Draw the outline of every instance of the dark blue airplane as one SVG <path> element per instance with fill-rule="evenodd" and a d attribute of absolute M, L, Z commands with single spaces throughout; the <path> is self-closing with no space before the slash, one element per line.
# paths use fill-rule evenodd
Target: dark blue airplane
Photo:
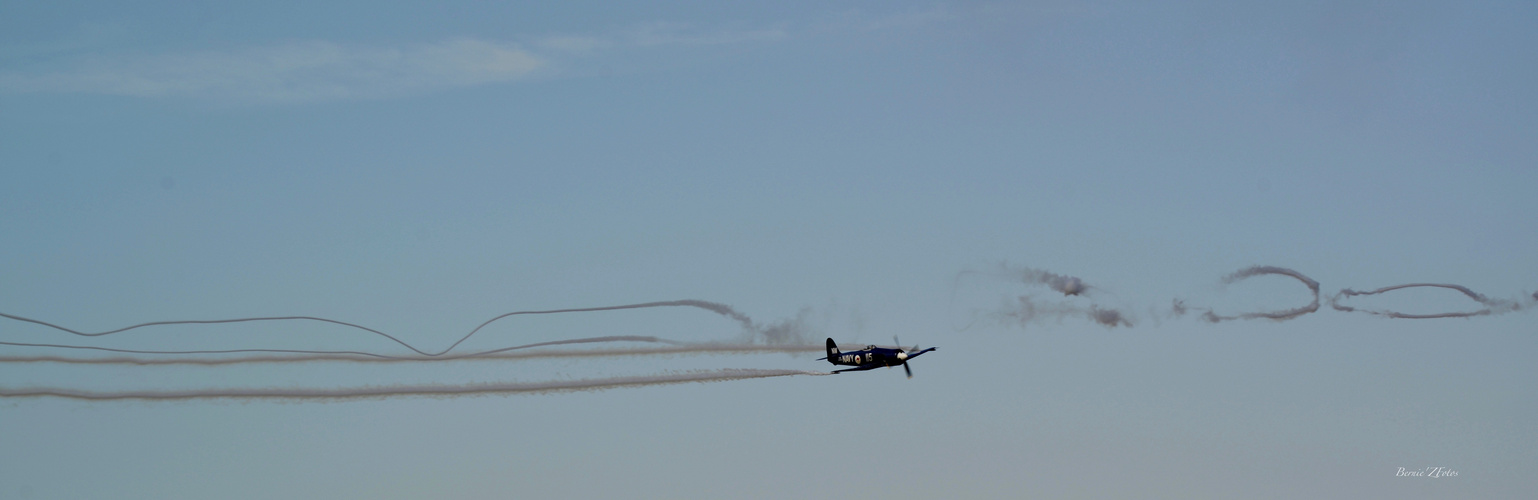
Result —
<path fill-rule="evenodd" d="M 903 366 L 908 378 L 912 378 L 913 374 L 908 364 L 909 359 L 937 349 L 933 347 L 921 350 L 916 344 L 910 351 L 899 348 L 886 348 L 869 345 L 863 350 L 844 353 L 840 351 L 833 339 L 828 338 L 826 343 L 827 357 L 818 360 L 825 359 L 835 365 L 856 366 L 852 368 L 832 371 L 835 374 L 850 371 L 860 371 L 869 370 L 881 367 Z M 901 346 L 894 335 L 894 343 Z"/>

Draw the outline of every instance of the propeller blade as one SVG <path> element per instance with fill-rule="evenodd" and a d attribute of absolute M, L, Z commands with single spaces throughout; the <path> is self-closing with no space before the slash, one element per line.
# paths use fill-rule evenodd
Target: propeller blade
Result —
<path fill-rule="evenodd" d="M 894 345 L 898 350 L 902 350 L 902 346 L 899 340 L 897 335 L 894 335 Z"/>
<path fill-rule="evenodd" d="M 908 363 L 904 363 L 903 365 L 908 378 L 910 379 L 913 378 L 913 374 L 910 367 Z"/>

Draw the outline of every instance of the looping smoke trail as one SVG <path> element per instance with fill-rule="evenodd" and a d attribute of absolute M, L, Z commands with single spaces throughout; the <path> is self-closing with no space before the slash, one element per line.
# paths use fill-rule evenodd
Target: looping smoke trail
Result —
<path fill-rule="evenodd" d="M 657 341 L 675 344 L 663 347 L 604 348 L 596 349 L 542 351 L 523 353 L 505 353 L 509 350 L 550 345 L 593 342 L 601 341 L 594 339 L 578 339 L 574 341 L 551 342 L 449 357 L 403 357 L 368 355 L 346 352 L 334 352 L 325 354 L 265 355 L 234 357 L 188 357 L 158 358 L 123 356 L 113 357 L 25 356 L 0 356 L 0 363 L 54 363 L 104 365 L 110 364 L 153 365 L 191 365 L 212 366 L 254 363 L 350 362 L 369 363 L 409 363 L 475 360 L 519 360 L 555 358 L 639 356 L 658 355 L 703 354 L 811 353 L 823 352 L 826 347 L 819 345 L 698 344 L 685 344 L 662 340 Z M 44 347 L 77 347 L 67 346 L 40 345 Z M 19 345 L 40 346 L 34 344 Z"/>
<path fill-rule="evenodd" d="M 1343 289 L 1330 299 L 1331 308 L 1345 312 L 1359 312 L 1392 318 L 1411 319 L 1468 318 L 1472 317 L 1499 314 L 1522 310 L 1523 308 L 1535 304 L 1501 299 L 1491 299 L 1468 288 L 1453 284 L 1412 283 L 1385 287 L 1369 291 L 1358 291 L 1351 289 Z M 1385 310 L 1360 309 L 1340 304 L 1341 298 L 1365 295 L 1375 295 L 1396 290 L 1417 287 L 1433 287 L 1455 290 L 1486 307 L 1478 311 L 1431 314 L 1411 314 Z M 1538 304 L 1538 293 L 1534 293 L 1533 300 Z"/>
<path fill-rule="evenodd" d="M 1315 312 L 1320 308 L 1320 286 L 1318 282 L 1292 269 L 1273 266 L 1253 266 L 1234 272 L 1223 279 L 1223 284 L 1231 284 L 1251 277 L 1263 275 L 1280 275 L 1294 278 L 1306 285 L 1313 295 L 1313 300 L 1309 304 L 1296 308 L 1279 311 L 1247 313 L 1231 316 L 1218 315 L 1209 308 L 1202 316 L 1204 320 L 1214 323 L 1230 320 L 1241 319 L 1269 319 L 1277 321 L 1284 321 Z M 1174 302 L 1173 310 L 1177 315 L 1186 312 L 1186 306 L 1178 300 Z"/>
<path fill-rule="evenodd" d="M 39 320 L 0 312 L 0 317 L 40 325 L 80 336 L 97 337 L 152 326 L 195 324 L 214 324 L 273 321 L 311 321 L 335 324 L 361 330 L 379 335 L 423 356 L 436 357 L 446 354 L 493 322 L 512 316 L 606 311 L 661 307 L 693 307 L 707 310 L 730 318 L 742 324 L 746 331 L 764 333 L 771 343 L 780 343 L 790 339 L 791 335 L 773 335 L 763 329 L 757 327 L 749 317 L 724 304 L 692 299 L 611 306 L 547 310 L 514 311 L 502 314 L 487 320 L 441 351 L 426 352 L 384 332 L 356 324 L 321 317 L 303 316 L 258 317 L 211 320 L 181 320 L 148 322 L 102 332 L 83 332 Z M 306 352 L 302 351 L 284 351 L 289 352 Z"/>
<path fill-rule="evenodd" d="M 803 375 L 816 376 L 829 375 L 825 372 L 793 370 L 726 369 L 642 376 L 527 383 L 500 383 L 453 385 L 393 386 L 322 389 L 274 388 L 240 389 L 232 388 L 194 389 L 159 391 L 146 390 L 96 391 L 44 387 L 24 388 L 0 388 L 0 397 L 55 397 L 86 400 L 145 400 L 158 401 L 204 399 L 263 399 L 330 400 L 395 397 L 400 396 L 450 396 L 591 391 L 625 387 L 636 387 L 696 382 L 703 383 L 735 380 Z"/>

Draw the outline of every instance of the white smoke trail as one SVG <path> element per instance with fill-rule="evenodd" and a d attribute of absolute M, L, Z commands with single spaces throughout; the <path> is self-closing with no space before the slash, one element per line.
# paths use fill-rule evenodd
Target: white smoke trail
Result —
<path fill-rule="evenodd" d="M 277 388 L 242 389 L 238 388 L 191 389 L 158 391 L 152 390 L 92 391 L 63 388 L 36 387 L 24 388 L 0 388 L 0 397 L 14 398 L 37 397 L 53 397 L 86 400 L 137 400 L 160 401 L 213 399 L 337 400 L 410 396 L 433 396 L 448 397 L 474 395 L 547 393 L 604 390 L 618 388 L 691 383 L 703 383 L 750 379 L 804 375 L 813 376 L 829 375 L 825 372 L 792 370 L 724 369 L 641 376 L 526 383 L 498 383 L 454 385 L 387 386 L 325 389 Z"/>
<path fill-rule="evenodd" d="M 517 311 L 505 313 L 487 320 L 441 351 L 433 352 L 424 351 L 382 331 L 352 323 L 327 318 L 310 316 L 289 316 L 259 317 L 207 320 L 177 320 L 148 322 L 101 332 L 83 332 L 40 320 L 0 312 L 0 317 L 36 324 L 79 336 L 93 337 L 102 336 L 153 326 L 197 324 L 217 324 L 280 321 L 308 321 L 334 324 L 369 332 L 390 340 L 422 356 L 443 356 L 490 324 L 504 318 L 520 315 L 539 315 L 607 311 L 663 307 L 691 307 L 703 309 L 728 317 L 740 323 L 745 330 L 752 332 L 761 331 L 749 317 L 724 304 L 693 299 L 687 300 L 664 301 L 601 307 Z M 784 341 L 789 335 L 767 336 L 771 343 Z"/>
<path fill-rule="evenodd" d="M 83 357 L 38 355 L 30 356 L 0 356 L 0 363 L 52 363 L 102 365 L 112 364 L 149 366 L 162 365 L 189 365 L 212 366 L 260 363 L 347 362 L 364 363 L 429 363 L 459 361 L 512 361 L 537 359 L 704 354 L 814 353 L 824 352 L 824 345 L 774 345 L 718 343 L 688 344 L 678 343 L 670 346 L 538 351 L 534 352 L 505 352 L 515 348 L 445 357 L 405 357 L 366 355 L 344 352 L 321 354 L 266 355 L 230 357 L 145 357 L 139 356 Z M 572 341 L 547 342 L 518 348 L 574 343 L 592 342 L 591 338 Z"/>
<path fill-rule="evenodd" d="M 464 358 L 489 355 L 511 351 L 548 346 L 614 342 L 638 342 L 683 345 L 683 342 L 664 339 L 652 336 L 606 336 L 541 342 L 472 353 L 460 354 L 449 356 L 393 356 L 360 351 L 341 351 L 286 349 L 241 349 L 219 350 L 144 350 L 42 343 L 27 343 L 0 341 L 0 345 L 87 351 L 107 352 L 125 354 L 172 355 L 180 356 L 193 355 L 216 355 L 261 353 L 273 358 L 279 358 L 278 354 L 292 355 L 294 359 L 310 356 L 320 357 L 333 356 L 339 359 L 347 357 L 410 361 L 427 360 L 454 360 Z M 263 356 L 254 356 L 249 359 L 256 359 Z"/>

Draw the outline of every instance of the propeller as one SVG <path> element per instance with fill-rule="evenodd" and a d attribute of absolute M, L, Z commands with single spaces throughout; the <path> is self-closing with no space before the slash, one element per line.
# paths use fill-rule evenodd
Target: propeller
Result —
<path fill-rule="evenodd" d="M 909 364 L 906 362 L 907 358 L 907 354 L 901 346 L 901 344 L 896 335 L 894 335 L 894 344 L 896 345 L 899 352 L 898 357 L 904 360 L 903 365 L 908 379 L 913 378 L 913 373 Z M 917 344 L 914 349 L 914 351 L 918 349 Z"/>

